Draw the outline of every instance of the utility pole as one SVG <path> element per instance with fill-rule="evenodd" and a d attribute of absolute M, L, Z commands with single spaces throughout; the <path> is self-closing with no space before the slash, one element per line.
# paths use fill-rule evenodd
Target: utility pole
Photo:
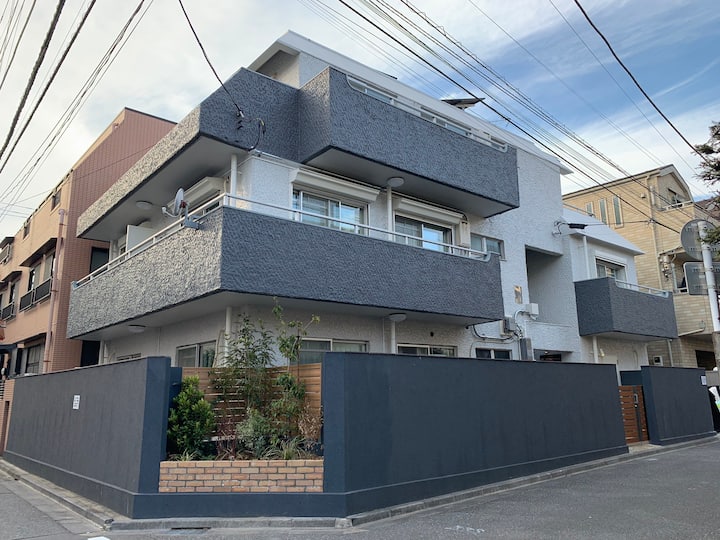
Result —
<path fill-rule="evenodd" d="M 720 372 L 720 315 L 718 305 L 718 299 L 715 275 L 713 270 L 712 251 L 709 244 L 705 241 L 708 223 L 704 220 L 698 221 L 698 231 L 701 243 L 702 254 L 702 258 L 707 287 L 708 298 L 713 326 L 712 339 L 716 365 Z"/>

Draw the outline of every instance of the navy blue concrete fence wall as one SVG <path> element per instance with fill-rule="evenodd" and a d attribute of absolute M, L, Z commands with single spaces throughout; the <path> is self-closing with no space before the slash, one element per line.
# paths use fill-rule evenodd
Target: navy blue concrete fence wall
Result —
<path fill-rule="evenodd" d="M 621 382 L 625 384 L 642 384 L 650 442 L 659 445 L 670 444 L 703 437 L 715 435 L 708 395 L 708 390 L 702 379 L 705 375 L 705 370 L 697 368 L 677 368 L 650 366 L 642 366 L 640 371 L 621 372 Z"/>
<path fill-rule="evenodd" d="M 159 461 L 163 460 L 167 414 L 173 384 L 179 384 L 179 372 L 169 366 L 169 359 L 146 359 L 20 379 L 16 383 L 6 460 L 133 518 L 211 516 L 222 517 L 263 516 L 343 516 L 626 452 L 614 366 L 329 353 L 322 364 L 325 450 L 324 493 L 158 493 Z M 72 409 L 73 395 L 80 395 L 79 410 Z"/>
<path fill-rule="evenodd" d="M 133 514 L 134 494 L 158 492 L 159 462 L 164 459 L 169 401 L 172 384 L 180 382 L 180 369 L 170 367 L 169 357 L 143 359 L 22 378 L 15 380 L 13 409 L 4 459 L 28 471 L 125 514 Z M 72 407 L 76 395 L 80 397 L 76 408 Z"/>
<path fill-rule="evenodd" d="M 390 505 L 627 452 L 621 417 L 615 367 L 610 365 L 568 364 L 330 353 L 324 357 L 322 385 L 325 425 L 325 492 L 345 492 L 350 513 Z"/>

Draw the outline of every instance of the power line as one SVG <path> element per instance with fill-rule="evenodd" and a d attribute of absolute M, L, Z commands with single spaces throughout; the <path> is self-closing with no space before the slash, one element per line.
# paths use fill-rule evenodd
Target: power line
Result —
<path fill-rule="evenodd" d="M 351 6 L 344 0 L 339 0 L 342 4 L 364 20 L 385 34 L 401 46 L 405 48 L 422 62 L 442 77 L 446 79 L 472 97 L 479 99 L 474 93 L 442 70 L 420 55 L 358 10 Z M 562 160 L 562 159 L 554 149 L 540 140 L 516 122 L 483 100 L 479 102 L 519 130 L 547 150 L 548 152 Z M 629 206 L 659 225 L 679 234 L 679 231 L 663 223 L 659 222 L 628 201 L 619 196 L 608 187 L 600 183 L 591 176 L 583 171 L 582 168 L 577 167 L 578 172 L 584 175 L 604 189 L 605 189 Z M 414 39 L 414 37 L 408 30 L 403 27 L 405 34 Z"/>
<path fill-rule="evenodd" d="M 41 47 L 24 92 L 13 119 L 11 123 L 7 137 L 0 151 L 1 158 L 10 141 L 25 103 L 27 99 L 37 74 L 47 52 L 48 48 L 64 6 L 66 0 L 59 0 L 59 1 L 49 28 Z"/>
<path fill-rule="evenodd" d="M 710 161 L 704 156 L 696 152 L 695 148 L 671 121 L 661 110 L 643 88 L 632 73 L 619 57 L 605 36 L 594 23 L 589 16 L 578 0 L 573 0 L 590 25 L 600 37 L 606 45 L 613 56 L 630 78 L 641 93 L 666 122 L 687 145 L 691 148 L 692 152 L 696 154 L 707 163 Z"/>
<path fill-rule="evenodd" d="M 212 72 L 219 83 L 237 109 L 237 114 L 239 118 L 244 118 L 244 114 L 241 108 L 235 101 L 232 95 L 223 83 L 209 58 L 191 21 L 183 4 L 182 0 L 178 0 L 183 13 L 188 24 L 203 55 Z"/>
<path fill-rule="evenodd" d="M 46 136 L 41 145 L 48 143 L 45 147 L 39 147 L 28 160 L 20 172 L 0 196 L 0 200 L 12 191 L 13 203 L 22 195 L 42 162 L 46 159 L 50 152 L 55 146 L 96 86 L 102 78 L 152 5 L 152 0 L 149 1 L 146 8 L 140 15 L 134 27 L 128 30 L 142 9 L 145 0 L 140 1 L 122 28 L 83 85 L 56 123 L 51 132 Z M 0 222 L 5 214 L 0 210 Z"/>
<path fill-rule="evenodd" d="M 26 29 L 36 4 L 36 0 L 33 0 L 33 2 L 28 13 L 25 21 L 16 42 L 10 57 L 4 74 L 0 83 L 0 90 L 3 86 L 11 68 L 20 44 L 24 35 Z M 10 30 L 8 33 L 8 39 L 10 34 Z"/>
<path fill-rule="evenodd" d="M 32 110 L 26 119 L 24 124 L 21 130 L 15 139 L 12 147 L 5 157 L 4 161 L 0 167 L 0 174 L 4 170 L 13 152 L 17 146 L 28 127 L 34 115 L 48 91 L 55 78 L 68 54 L 86 21 L 97 0 L 92 0 L 70 40 L 67 46 L 63 52 L 50 77 L 37 100 Z"/>

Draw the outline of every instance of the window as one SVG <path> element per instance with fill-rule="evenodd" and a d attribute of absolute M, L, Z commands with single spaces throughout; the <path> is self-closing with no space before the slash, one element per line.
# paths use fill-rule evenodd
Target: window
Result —
<path fill-rule="evenodd" d="M 90 273 L 91 273 L 108 263 L 109 257 L 109 250 L 104 248 L 91 247 Z"/>
<path fill-rule="evenodd" d="M 46 255 L 44 259 L 43 267 L 43 271 L 42 282 L 44 282 L 51 278 L 53 274 L 53 268 L 55 257 L 55 253 L 53 252 Z"/>
<path fill-rule="evenodd" d="M 365 224 L 365 207 L 348 203 L 299 190 L 293 190 L 293 209 L 318 215 L 299 214 L 298 220 L 302 222 L 345 231 L 359 233 L 363 230 L 356 226 Z M 327 219 L 318 216 L 326 216 L 333 219 Z"/>
<path fill-rule="evenodd" d="M 502 259 L 504 258 L 504 245 L 502 240 L 487 237 L 475 234 L 471 234 L 471 249 L 496 254 Z"/>
<path fill-rule="evenodd" d="M 30 231 L 30 221 L 29 219 L 24 223 L 23 228 L 23 238 L 27 237 Z"/>
<path fill-rule="evenodd" d="M 350 86 L 356 90 L 374 98 L 389 104 L 394 104 L 395 96 L 385 91 L 367 84 L 356 79 L 348 77 L 348 82 Z"/>
<path fill-rule="evenodd" d="M 596 269 L 598 278 L 609 277 L 617 280 L 624 281 L 626 276 L 624 265 L 614 263 L 596 258 Z"/>
<path fill-rule="evenodd" d="M 670 189 L 668 189 L 669 199 L 669 203 L 671 206 L 675 206 L 682 205 L 683 201 L 679 194 L 674 191 Z"/>
<path fill-rule="evenodd" d="M 359 352 L 363 353 L 367 352 L 367 343 L 359 341 L 347 341 L 328 339 L 309 339 L 303 338 L 300 344 L 299 363 L 302 364 L 321 363 L 324 353 L 331 351 L 338 352 Z"/>
<path fill-rule="evenodd" d="M 512 359 L 512 355 L 511 350 L 501 349 L 496 349 L 476 348 L 475 350 L 476 358 L 481 359 L 499 359 L 508 360 Z"/>
<path fill-rule="evenodd" d="M 585 209 L 588 216 L 594 216 L 594 207 L 592 202 L 588 202 L 585 206 Z"/>
<path fill-rule="evenodd" d="M 51 200 L 51 209 L 53 209 L 57 207 L 61 200 L 61 189 L 59 189 L 53 193 Z"/>
<path fill-rule="evenodd" d="M 196 344 L 178 347 L 176 350 L 176 366 L 192 368 L 197 367 L 212 367 L 215 357 L 215 341 Z"/>
<path fill-rule="evenodd" d="M 451 346 L 423 345 L 405 344 L 399 344 L 397 347 L 398 354 L 414 355 L 419 356 L 423 355 L 428 356 L 455 357 L 457 356 L 455 347 Z"/>
<path fill-rule="evenodd" d="M 437 251 L 442 251 L 449 252 L 450 246 L 442 244 L 452 244 L 452 229 L 438 225 L 424 222 L 401 216 L 395 216 L 395 232 L 399 233 L 407 236 L 398 237 L 398 241 L 411 245 Z"/>
<path fill-rule="evenodd" d="M 121 355 L 116 358 L 116 362 L 126 361 L 135 359 L 139 359 L 141 357 L 141 353 L 130 353 L 132 354 Z"/>
<path fill-rule="evenodd" d="M 606 224 L 608 223 L 606 200 L 604 199 L 600 199 L 599 201 L 600 215 L 601 221 Z"/>
<path fill-rule="evenodd" d="M 33 373 L 37 374 L 40 373 L 40 368 L 43 358 L 45 349 L 44 344 L 31 347 L 25 349 L 26 353 L 26 362 L 25 373 Z"/>
<path fill-rule="evenodd" d="M 27 290 L 30 291 L 36 287 L 38 283 L 37 282 L 39 275 L 40 264 L 38 263 L 30 269 L 28 279 L 28 286 Z"/>
<path fill-rule="evenodd" d="M 465 136 L 469 136 L 471 131 L 469 128 L 454 122 L 449 119 L 423 108 L 421 111 L 421 117 L 424 119 L 446 128 L 457 133 Z"/>
<path fill-rule="evenodd" d="M 620 198 L 617 196 L 613 196 L 614 222 L 616 226 L 621 226 L 623 222 L 622 221 Z"/>

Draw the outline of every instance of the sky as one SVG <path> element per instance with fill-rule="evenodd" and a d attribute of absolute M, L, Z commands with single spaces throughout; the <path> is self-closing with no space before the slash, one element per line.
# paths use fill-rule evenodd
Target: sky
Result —
<path fill-rule="evenodd" d="M 215 70 L 223 81 L 256 58 L 289 29 L 395 77 L 437 98 L 465 97 L 468 91 L 485 98 L 502 116 L 478 104 L 470 111 L 498 126 L 518 133 L 507 118 L 554 148 L 579 147 L 569 136 L 582 140 L 584 157 L 570 156 L 570 168 L 586 171 L 562 178 L 563 193 L 668 164 L 675 164 L 697 199 L 713 191 L 696 178 L 698 158 L 643 97 L 572 0 L 374 0 L 403 24 L 383 26 L 388 33 L 409 46 L 453 80 L 444 78 L 352 10 L 377 21 L 365 0 L 182 0 L 187 13 Z M 125 106 L 177 122 L 219 86 L 188 26 L 178 0 L 145 0 L 121 47 L 90 90 L 82 90 L 138 4 L 138 0 L 98 0 L 23 135 L 15 142 L 61 54 L 91 0 L 67 0 L 45 57 L 7 148 L 0 155 L 0 238 L 15 235 L 30 214 Z M 720 121 L 720 63 L 720 11 L 715 0 L 581 0 L 585 10 L 653 101 L 692 144 L 706 142 L 710 123 Z M 5 142 L 57 4 L 54 0 L 38 0 L 28 19 L 30 0 L 5 0 L 0 17 L 0 146 Z M 421 29 L 448 45 L 450 39 L 464 48 L 463 61 L 442 51 Z M 589 152 L 607 157 L 601 171 L 588 164 L 599 162 Z M 527 109 L 527 105 L 556 124 L 554 128 Z M 27 27 L 19 40 L 20 30 L 27 19 Z M 483 76 L 500 83 L 491 85 Z"/>

